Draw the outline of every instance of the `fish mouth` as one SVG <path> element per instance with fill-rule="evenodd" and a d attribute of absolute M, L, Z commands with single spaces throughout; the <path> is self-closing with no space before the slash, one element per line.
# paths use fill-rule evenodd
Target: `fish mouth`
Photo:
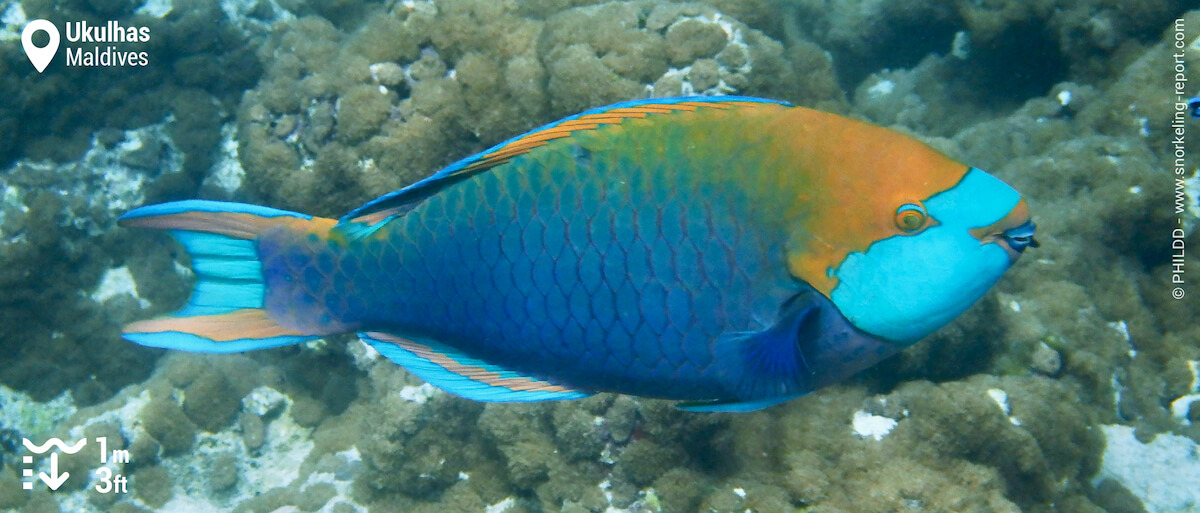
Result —
<path fill-rule="evenodd" d="M 1032 220 L 1027 202 L 1022 198 L 1006 216 L 991 225 L 971 229 L 970 233 L 984 245 L 989 244 L 995 244 L 1005 250 L 1012 262 L 1016 261 L 1027 248 L 1038 248 L 1041 244 L 1035 239 L 1036 225 Z"/>
<path fill-rule="evenodd" d="M 1034 235 L 1036 231 L 1036 224 L 1030 220 L 1017 227 L 1007 230 L 1001 235 L 1001 241 L 1008 246 L 1008 248 L 1019 253 L 1023 253 L 1026 248 L 1036 248 L 1040 247 L 1040 243 L 1035 239 Z"/>

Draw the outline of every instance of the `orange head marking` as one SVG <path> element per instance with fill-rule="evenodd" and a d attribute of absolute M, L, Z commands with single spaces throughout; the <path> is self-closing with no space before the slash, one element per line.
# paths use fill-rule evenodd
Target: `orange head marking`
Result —
<path fill-rule="evenodd" d="M 889 129 L 815 110 L 795 108 L 779 120 L 776 129 L 792 147 L 789 173 L 797 173 L 807 177 L 788 217 L 793 231 L 789 245 L 788 261 L 792 274 L 806 281 L 828 296 L 837 283 L 835 268 L 851 253 L 865 251 L 873 242 L 894 236 L 915 234 L 938 224 L 938 220 L 925 211 L 923 201 L 954 186 L 964 175 L 968 168 L 908 136 Z"/>

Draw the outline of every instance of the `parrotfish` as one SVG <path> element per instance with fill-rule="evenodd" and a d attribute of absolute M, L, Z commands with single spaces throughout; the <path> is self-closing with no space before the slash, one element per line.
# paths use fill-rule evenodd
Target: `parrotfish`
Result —
<path fill-rule="evenodd" d="M 375 199 L 336 220 L 247 204 L 194 200 L 140 207 L 122 216 L 120 225 L 170 230 L 190 256 L 197 283 L 187 306 L 168 316 L 135 322 L 125 328 L 123 337 L 139 344 L 188 351 L 224 353 L 276 347 L 350 331 L 411 373 L 448 392 L 479 401 L 534 401 L 581 398 L 601 391 L 674 400 L 687 410 L 750 411 L 792 399 L 868 368 L 950 322 L 982 296 L 1028 247 L 1037 247 L 1029 209 L 1018 191 L 980 169 L 963 165 L 908 136 L 875 125 L 774 100 L 727 96 L 637 100 L 589 110 L 500 143 L 396 192 Z"/>

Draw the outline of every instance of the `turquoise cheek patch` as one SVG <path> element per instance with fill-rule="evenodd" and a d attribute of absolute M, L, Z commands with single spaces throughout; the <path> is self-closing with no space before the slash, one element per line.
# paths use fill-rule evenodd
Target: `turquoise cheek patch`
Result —
<path fill-rule="evenodd" d="M 853 253 L 834 271 L 839 283 L 831 293 L 831 298 L 844 315 L 858 328 L 871 334 L 907 345 L 917 341 L 953 320 L 981 297 L 1011 264 L 1006 251 L 994 244 L 984 244 L 969 233 L 969 229 L 993 224 L 1008 214 L 1019 203 L 1020 195 L 1014 189 L 982 170 L 971 168 L 958 184 L 924 202 L 929 214 L 940 223 L 916 235 L 892 237 L 872 244 L 865 253 Z"/>
<path fill-rule="evenodd" d="M 855 326 L 868 333 L 907 345 L 915 342 L 953 320 L 983 295 L 1009 266 L 1009 259 L 1004 250 L 994 244 L 984 245 L 965 231 L 938 226 L 912 237 L 893 237 L 872 245 L 867 252 L 850 255 L 836 271 L 839 283 L 832 292 L 832 301 Z"/>

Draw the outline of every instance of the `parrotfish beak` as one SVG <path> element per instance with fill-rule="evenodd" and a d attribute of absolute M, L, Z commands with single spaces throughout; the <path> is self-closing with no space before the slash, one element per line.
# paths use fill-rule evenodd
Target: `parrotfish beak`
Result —
<path fill-rule="evenodd" d="M 972 229 L 971 233 L 984 244 L 995 244 L 1004 249 L 1012 262 L 1016 261 L 1026 248 L 1037 248 L 1041 246 L 1034 237 L 1036 230 L 1036 225 L 1031 219 L 1028 206 L 1022 198 L 1014 208 L 1002 219 L 996 223 L 985 227 Z"/>
<path fill-rule="evenodd" d="M 1002 241 L 1012 250 L 1021 253 L 1027 248 L 1036 248 L 1040 246 L 1034 237 L 1036 229 L 1036 225 L 1030 220 L 1017 227 L 1007 230 L 1002 235 Z"/>

